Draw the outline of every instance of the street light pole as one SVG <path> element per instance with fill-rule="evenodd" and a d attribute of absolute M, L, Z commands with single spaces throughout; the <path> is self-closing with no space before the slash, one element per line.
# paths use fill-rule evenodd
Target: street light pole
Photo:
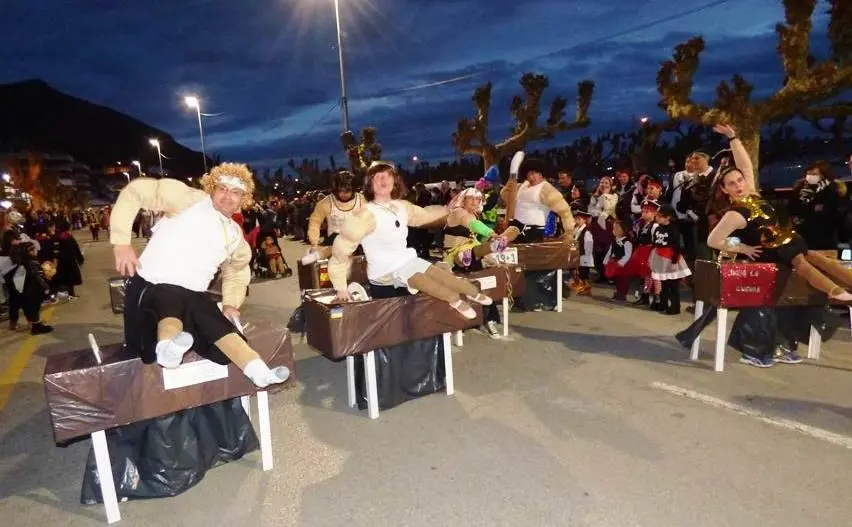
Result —
<path fill-rule="evenodd" d="M 337 38 L 341 88 L 341 108 L 343 120 L 344 133 L 349 130 L 348 102 L 346 90 L 345 73 L 342 36 L 340 17 L 339 0 L 334 0 Z"/>
<path fill-rule="evenodd" d="M 163 167 L 162 156 L 160 143 L 158 139 L 150 139 L 149 144 L 153 146 L 157 149 L 159 163 L 159 167 L 160 177 L 164 176 Z"/>
<path fill-rule="evenodd" d="M 202 155 L 203 159 L 204 173 L 206 174 L 208 170 L 204 143 L 203 130 L 200 107 L 200 102 L 198 98 L 194 96 L 187 96 L 184 100 L 189 107 L 196 109 L 200 138 Z"/>

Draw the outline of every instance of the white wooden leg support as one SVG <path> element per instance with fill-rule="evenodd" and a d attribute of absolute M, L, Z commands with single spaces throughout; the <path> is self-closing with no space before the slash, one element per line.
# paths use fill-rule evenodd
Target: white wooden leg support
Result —
<path fill-rule="evenodd" d="M 351 356 L 346 356 L 347 382 L 347 387 L 348 405 L 351 409 L 357 406 L 356 394 L 355 363 L 355 357 Z"/>
<path fill-rule="evenodd" d="M 700 335 L 696 337 L 691 346 L 690 360 L 696 361 L 699 357 L 700 341 Z M 694 311 L 695 311 L 694 315 L 696 321 L 698 319 L 703 315 L 704 307 L 704 302 L 699 300 L 695 302 Z"/>
<path fill-rule="evenodd" d="M 368 415 L 370 419 L 377 419 L 379 415 L 376 366 L 374 351 L 370 351 L 364 355 L 367 399 Z"/>
<path fill-rule="evenodd" d="M 808 346 L 807 359 L 819 359 L 821 350 L 822 339 L 820 333 L 811 325 Z"/>
<path fill-rule="evenodd" d="M 257 392 L 258 417 L 260 432 L 260 442 L 262 465 L 262 471 L 270 471 L 273 467 L 272 443 L 271 434 L 271 423 L 268 398 L 268 392 L 265 390 Z"/>
<path fill-rule="evenodd" d="M 107 521 L 110 524 L 120 521 L 121 517 L 113 477 L 109 452 L 104 431 L 98 431 L 91 434 L 92 442 L 95 456 L 97 471 L 106 513 Z"/>
<path fill-rule="evenodd" d="M 246 396 L 241 396 L 240 401 L 241 399 L 241 404 L 246 414 L 251 421 L 251 400 L 249 395 L 244 395 Z"/>
<path fill-rule="evenodd" d="M 510 312 L 509 303 L 509 298 L 507 297 L 502 299 L 502 333 L 503 337 L 508 337 L 509 333 L 509 310 Z"/>
<path fill-rule="evenodd" d="M 715 361 L 714 370 L 721 373 L 724 369 L 724 363 L 727 340 L 727 327 L 728 309 L 719 307 L 717 310 L 717 323 L 715 349 Z"/>
<path fill-rule="evenodd" d="M 557 269 L 556 280 L 556 307 L 555 311 L 561 313 L 563 310 L 563 269 Z"/>
<path fill-rule="evenodd" d="M 450 333 L 443 333 L 444 355 L 445 375 L 446 391 L 448 396 L 454 395 L 454 376 L 453 367 L 452 348 L 450 336 Z"/>
<path fill-rule="evenodd" d="M 464 343 L 463 338 L 463 332 L 464 331 L 460 330 L 455 332 L 455 342 L 456 346 L 463 347 Z"/>

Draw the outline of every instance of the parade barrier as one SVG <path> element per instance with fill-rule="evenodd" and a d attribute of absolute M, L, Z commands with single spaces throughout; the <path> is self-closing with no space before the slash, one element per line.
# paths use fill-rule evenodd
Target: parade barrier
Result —
<path fill-rule="evenodd" d="M 368 414 L 371 419 L 379 418 L 379 408 L 375 350 L 394 346 L 419 339 L 443 336 L 443 353 L 447 395 L 454 395 L 454 386 L 451 341 L 451 333 L 478 326 L 483 323 L 481 306 L 473 304 L 478 316 L 472 320 L 465 319 L 445 302 L 423 294 L 339 304 L 334 303 L 335 294 L 333 290 L 309 290 L 304 293 L 302 307 L 308 343 L 313 349 L 328 359 L 334 361 L 346 360 L 348 405 L 354 408 L 357 404 L 354 356 L 364 355 L 367 405 Z"/>
<path fill-rule="evenodd" d="M 830 304 L 825 294 L 812 288 L 806 281 L 792 273 L 791 269 L 771 263 L 741 262 L 719 262 L 696 259 L 694 284 L 695 318 L 700 318 L 704 312 L 705 306 L 715 306 L 717 310 L 714 371 L 723 372 L 726 346 L 728 309 L 765 307 L 821 306 Z M 811 326 L 807 357 L 811 359 L 819 359 L 822 339 L 818 331 Z M 690 360 L 698 360 L 700 336 L 692 342 Z"/>
<path fill-rule="evenodd" d="M 306 265 L 301 262 L 301 260 L 297 261 L 297 272 L 300 291 L 319 289 L 324 289 L 332 287 L 328 274 L 328 259 L 322 259 Z M 355 282 L 363 284 L 367 284 L 367 265 L 366 258 L 361 255 L 351 257 L 350 272 L 349 282 Z"/>
<path fill-rule="evenodd" d="M 556 270 L 556 312 L 562 312 L 563 304 L 563 269 L 577 269 L 579 265 L 579 252 L 575 249 L 573 250 L 561 240 L 535 243 L 513 244 L 508 246 L 503 252 L 498 255 L 498 261 L 503 264 L 518 265 L 525 271 L 549 271 Z"/>
<path fill-rule="evenodd" d="M 122 344 L 113 344 L 100 348 L 90 333 L 90 348 L 50 356 L 47 360 L 43 378 L 48 409 L 55 442 L 60 443 L 86 435 L 91 436 L 108 523 L 121 520 L 105 432 L 109 429 L 241 396 L 247 415 L 250 409 L 249 396 L 257 395 L 262 467 L 265 472 L 273 468 L 270 419 L 267 390 L 259 390 L 234 364 L 220 365 L 201 358 L 191 351 L 186 354 L 182 365 L 175 369 L 165 369 L 156 364 L 143 364 L 140 358 L 130 354 Z M 281 324 L 264 321 L 247 325 L 242 329 L 249 343 L 271 367 L 286 366 L 291 372 L 287 382 L 267 389 L 274 392 L 294 384 L 294 357 L 289 331 Z"/>

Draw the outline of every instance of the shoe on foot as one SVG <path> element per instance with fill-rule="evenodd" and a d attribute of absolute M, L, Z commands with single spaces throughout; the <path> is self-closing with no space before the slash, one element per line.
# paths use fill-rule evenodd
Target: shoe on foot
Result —
<path fill-rule="evenodd" d="M 775 362 L 772 358 L 766 357 L 759 357 L 743 354 L 739 360 L 739 362 L 752 366 L 763 368 L 768 368 L 774 366 Z"/>
<path fill-rule="evenodd" d="M 473 296 L 469 295 L 464 295 L 469 299 L 481 305 L 492 305 L 494 300 L 484 294 L 480 292 Z"/>
<path fill-rule="evenodd" d="M 493 339 L 497 339 L 501 338 L 501 336 L 495 321 L 492 320 L 485 323 L 485 331 L 488 336 Z"/>
<path fill-rule="evenodd" d="M 155 350 L 158 364 L 165 368 L 170 369 L 177 368 L 181 363 L 184 355 L 192 346 L 194 341 L 192 335 L 186 332 L 181 332 L 170 340 L 159 341 L 156 346 Z"/>
<path fill-rule="evenodd" d="M 831 295 L 831 299 L 835 301 L 844 303 L 848 303 L 852 302 L 852 293 L 844 291 L 838 294 Z"/>
<path fill-rule="evenodd" d="M 476 318 L 476 312 L 468 303 L 460 299 L 448 305 L 459 312 L 463 317 L 467 319 L 472 320 Z"/>
<path fill-rule="evenodd" d="M 31 334 L 34 335 L 46 334 L 51 332 L 55 329 L 51 326 L 39 322 L 31 325 Z"/>
<path fill-rule="evenodd" d="M 798 364 L 803 362 L 802 358 L 796 351 L 785 345 L 779 345 L 776 350 L 773 356 L 774 361 L 787 364 Z"/>

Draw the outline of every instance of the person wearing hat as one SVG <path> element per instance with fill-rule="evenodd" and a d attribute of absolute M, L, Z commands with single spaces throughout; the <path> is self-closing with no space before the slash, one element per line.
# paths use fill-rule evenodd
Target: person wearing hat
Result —
<path fill-rule="evenodd" d="M 311 247 L 309 254 L 302 259 L 302 263 L 306 265 L 320 259 L 325 259 L 331 256 L 331 247 L 335 239 L 342 230 L 346 221 L 365 206 L 366 199 L 361 193 L 355 191 L 355 175 L 351 172 L 344 169 L 335 173 L 332 177 L 330 194 L 317 202 L 310 217 L 307 232 L 308 241 Z M 320 244 L 320 229 L 323 222 L 327 222 L 327 236 Z"/>
<path fill-rule="evenodd" d="M 661 206 L 666 203 L 663 193 L 663 187 L 659 179 L 650 176 L 646 176 L 642 181 L 642 191 L 634 194 L 631 204 L 631 209 L 632 213 L 637 215 L 641 214 L 642 206 L 645 201 L 653 201 L 659 203 Z"/>
<path fill-rule="evenodd" d="M 233 362 L 260 388 L 284 382 L 290 374 L 286 367 L 270 368 L 235 329 L 251 275 L 249 265 L 252 253 L 240 227 L 231 217 L 238 210 L 251 204 L 254 185 L 252 174 L 244 164 L 222 163 L 200 179 L 203 190 L 190 187 L 175 179 L 134 178 L 119 194 L 110 221 L 110 241 L 113 246 L 116 268 L 121 274 L 130 277 L 126 284 L 124 321 L 125 345 L 146 363 L 157 361 L 164 368 L 177 368 L 190 347 L 200 355 L 219 364 Z M 141 208 L 167 213 L 154 228 L 150 240 L 139 258 L 130 243 L 133 220 Z M 222 279 L 222 310 L 206 292 L 211 282 L 220 268 Z"/>
<path fill-rule="evenodd" d="M 579 252 L 579 266 L 575 279 L 571 285 L 571 289 L 578 295 L 591 295 L 591 286 L 589 282 L 590 274 L 591 269 L 595 268 L 594 249 L 594 237 L 588 226 L 594 221 L 593 215 L 586 210 L 582 209 L 575 212 L 577 224 L 576 230 L 573 234 L 574 239 Z"/>
<path fill-rule="evenodd" d="M 706 239 L 709 233 L 706 210 L 709 201 L 713 178 L 713 168 L 710 164 L 710 157 L 705 151 L 697 150 L 688 156 L 685 163 L 685 169 L 676 173 L 673 178 L 672 182 L 670 202 L 676 213 L 686 259 L 691 262 L 697 257 L 706 258 L 710 257 L 706 244 Z"/>
<path fill-rule="evenodd" d="M 518 243 L 533 243 L 543 241 L 548 212 L 553 211 L 559 216 L 564 232 L 563 239 L 568 243 L 573 243 L 575 222 L 570 207 L 558 189 L 546 180 L 548 166 L 542 159 L 527 158 L 522 161 L 518 174 L 526 180 L 519 185 L 512 177 L 500 194 L 509 209 L 515 209 L 509 224 L 518 228 L 521 233 L 517 239 Z"/>
<path fill-rule="evenodd" d="M 634 225 L 634 231 L 636 238 L 635 249 L 625 267 L 624 276 L 640 278 L 643 282 L 643 287 L 635 303 L 637 305 L 649 305 L 651 301 L 651 296 L 654 295 L 654 303 L 661 290 L 661 283 L 651 278 L 650 257 L 653 247 L 652 231 L 655 225 L 656 215 L 660 208 L 658 201 L 648 200 L 642 203 L 640 220 Z"/>

